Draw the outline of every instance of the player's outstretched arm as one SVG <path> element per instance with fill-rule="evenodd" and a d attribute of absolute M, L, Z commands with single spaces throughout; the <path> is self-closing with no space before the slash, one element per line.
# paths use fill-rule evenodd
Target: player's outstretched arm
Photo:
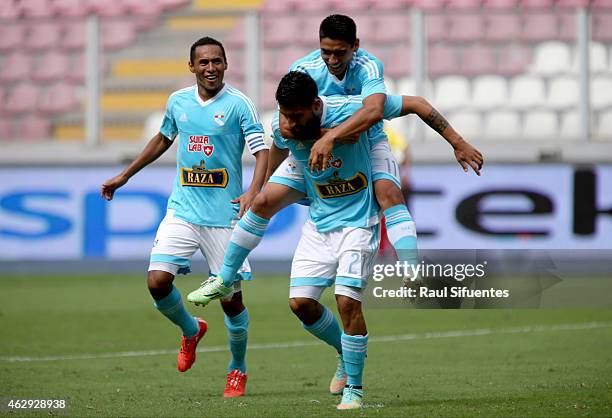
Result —
<path fill-rule="evenodd" d="M 484 163 L 484 159 L 480 151 L 467 142 L 433 106 L 425 99 L 419 96 L 402 96 L 402 106 L 401 115 L 414 114 L 418 115 L 425 123 L 438 133 L 453 147 L 456 159 L 466 173 L 468 170 L 468 166 L 472 168 L 476 174 L 480 176 L 480 171 Z"/>
<path fill-rule="evenodd" d="M 367 96 L 363 101 L 363 106 L 349 118 L 341 124 L 326 132 L 313 146 L 310 154 L 309 163 L 311 170 L 315 170 L 319 166 L 322 170 L 327 168 L 329 158 L 331 154 L 334 144 L 341 142 L 343 138 L 349 138 L 360 133 L 365 131 L 380 121 L 383 117 L 386 95 L 381 93 L 377 93 Z"/>
<path fill-rule="evenodd" d="M 116 190 L 126 184 L 131 177 L 152 162 L 158 158 L 172 145 L 172 141 L 171 141 L 160 133 L 157 133 L 147 144 L 143 150 L 135 160 L 119 174 L 103 183 L 101 187 L 101 193 L 102 197 L 109 201 L 113 199 L 114 194 Z"/>
<path fill-rule="evenodd" d="M 254 172 L 251 184 L 245 193 L 230 202 L 235 203 L 239 203 L 240 207 L 238 215 L 240 219 L 244 213 L 250 208 L 253 200 L 256 195 L 261 189 L 267 178 L 266 175 L 268 165 L 269 153 L 268 149 L 262 149 L 254 154 L 256 160 Z"/>

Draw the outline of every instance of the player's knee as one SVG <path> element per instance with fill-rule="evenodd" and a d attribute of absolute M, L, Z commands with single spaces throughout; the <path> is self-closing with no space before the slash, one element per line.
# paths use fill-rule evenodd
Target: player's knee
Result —
<path fill-rule="evenodd" d="M 317 309 L 318 302 L 312 299 L 304 298 L 289 298 L 289 304 L 290 308 L 295 315 L 303 322 L 313 315 L 313 314 Z"/>
<path fill-rule="evenodd" d="M 147 281 L 148 288 L 151 290 L 160 290 L 168 288 L 172 286 L 174 276 L 169 273 L 162 271 L 153 270 L 148 272 Z"/>
<path fill-rule="evenodd" d="M 273 211 L 272 204 L 270 197 L 264 192 L 257 194 L 253 201 L 251 207 L 251 211 L 256 215 L 268 219 L 273 215 Z"/>
<path fill-rule="evenodd" d="M 405 200 L 400 188 L 396 184 L 389 180 L 380 180 L 375 182 L 375 192 L 376 198 L 379 204 L 383 210 L 385 210 L 396 205 L 402 204 L 405 205 Z"/>
<path fill-rule="evenodd" d="M 242 300 L 242 292 L 235 292 L 230 300 L 221 300 L 220 302 L 223 310 L 226 315 L 230 317 L 234 317 L 244 311 L 245 307 Z"/>

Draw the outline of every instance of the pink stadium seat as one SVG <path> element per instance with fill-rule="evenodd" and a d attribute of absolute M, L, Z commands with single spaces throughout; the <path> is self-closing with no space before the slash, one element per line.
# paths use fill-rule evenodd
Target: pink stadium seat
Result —
<path fill-rule="evenodd" d="M 612 0 L 592 0 L 591 4 L 591 8 L 594 9 L 612 9 Z"/>
<path fill-rule="evenodd" d="M 379 24 L 385 24 L 383 19 L 382 23 L 375 17 L 368 14 L 359 14 L 354 17 L 357 29 L 357 38 L 363 39 L 374 40 L 378 36 Z M 318 35 L 318 29 L 314 32 Z"/>
<path fill-rule="evenodd" d="M 521 26 L 519 16 L 515 14 L 492 14 L 486 16 L 487 23 L 486 28 L 485 39 L 489 41 L 500 42 L 506 42 L 509 40 L 514 40 L 519 38 L 521 33 Z"/>
<path fill-rule="evenodd" d="M 506 46 L 500 50 L 498 64 L 496 72 L 501 75 L 510 76 L 525 73 L 530 64 L 532 59 L 531 54 L 531 50 L 527 47 L 517 44 L 513 44 Z"/>
<path fill-rule="evenodd" d="M 244 22 L 241 21 L 236 23 L 227 37 L 223 41 L 223 43 L 227 49 L 227 47 L 232 48 L 243 48 L 245 44 Z"/>
<path fill-rule="evenodd" d="M 574 42 L 576 39 L 576 17 L 574 13 L 563 13 L 558 16 L 559 27 L 558 28 L 559 31 L 558 36 L 559 39 L 569 42 Z"/>
<path fill-rule="evenodd" d="M 9 20 L 18 18 L 21 12 L 17 4 L 18 4 L 16 0 L 5 0 L 0 2 L 0 19 L 5 19 Z"/>
<path fill-rule="evenodd" d="M 434 77 L 447 74 L 456 74 L 458 70 L 459 66 L 457 55 L 457 51 L 453 48 L 440 45 L 432 47 L 429 51 L 427 61 L 428 59 L 428 66 L 429 74 Z"/>
<path fill-rule="evenodd" d="M 381 43 L 390 43 L 407 42 L 409 39 L 410 33 L 408 29 L 410 26 L 410 20 L 408 15 L 404 14 L 395 14 L 397 15 L 380 16 L 375 20 L 373 22 L 373 28 L 375 29 L 374 40 Z M 371 39 L 367 34 L 363 34 L 362 27 L 358 25 L 358 32 L 363 39 Z"/>
<path fill-rule="evenodd" d="M 266 0 L 263 5 L 258 9 L 265 13 L 282 13 L 290 11 L 294 9 L 294 3 L 289 1 L 279 0 Z"/>
<path fill-rule="evenodd" d="M 163 5 L 155 1 L 133 0 L 121 0 L 131 14 L 141 17 L 156 17 L 160 15 L 163 11 Z"/>
<path fill-rule="evenodd" d="M 66 74 L 66 79 L 72 83 L 77 84 L 83 83 L 85 81 L 86 63 L 85 53 L 83 53 L 78 55 L 72 64 L 69 68 Z M 101 62 L 100 69 L 101 74 L 104 75 L 108 71 L 108 67 L 107 63 L 104 58 L 104 53 L 100 58 Z"/>
<path fill-rule="evenodd" d="M 464 49 L 462 57 L 462 74 L 470 76 L 493 73 L 495 72 L 496 66 L 494 52 L 491 48 L 477 45 Z"/>
<path fill-rule="evenodd" d="M 612 14 L 594 14 L 592 17 L 593 20 L 592 33 L 593 40 L 604 42 L 612 42 Z"/>
<path fill-rule="evenodd" d="M 446 39 L 447 33 L 447 18 L 445 15 L 437 14 L 427 15 L 425 18 L 425 23 L 427 35 L 427 39 L 430 41 L 438 41 Z"/>
<path fill-rule="evenodd" d="M 5 58 L 2 63 L 2 67 L 0 69 L 0 81 L 5 82 L 12 82 L 20 80 L 27 80 L 32 72 L 32 61 L 31 56 L 22 52 L 15 52 Z"/>
<path fill-rule="evenodd" d="M 118 17 L 125 16 L 128 11 L 126 7 L 123 2 L 119 1 L 95 0 L 86 0 L 88 3 L 88 9 L 93 12 L 101 16 L 108 17 Z"/>
<path fill-rule="evenodd" d="M 47 82 L 59 79 L 65 75 L 69 68 L 68 57 L 67 55 L 61 52 L 51 51 L 43 56 L 36 67 L 37 69 L 32 76 L 33 79 L 40 82 Z"/>
<path fill-rule="evenodd" d="M 0 121 L 0 140 L 8 140 L 13 139 L 12 125 L 12 121 L 11 119 L 7 119 L 1 118 Z"/>
<path fill-rule="evenodd" d="M 49 0 L 20 0 L 19 7 L 24 17 L 51 17 L 54 13 L 54 9 L 52 8 Z"/>
<path fill-rule="evenodd" d="M 38 100 L 39 95 L 38 92 L 38 88 L 30 84 L 25 83 L 15 86 L 7 98 L 3 111 L 7 114 L 17 114 L 29 112 L 35 110 Z"/>
<path fill-rule="evenodd" d="M 505 10 L 512 9 L 516 7 L 518 3 L 518 0 L 484 0 L 483 5 L 486 9 L 496 9 Z"/>
<path fill-rule="evenodd" d="M 309 0 L 295 0 L 295 5 L 296 9 L 300 11 L 317 12 L 323 12 L 321 11 L 329 12 L 333 9 L 333 4 L 332 0 L 319 0 L 315 1 Z"/>
<path fill-rule="evenodd" d="M 271 17 L 273 18 L 264 19 L 264 31 L 263 36 L 264 42 L 264 46 L 269 47 L 278 47 L 293 43 L 297 41 L 300 34 L 300 20 L 298 17 L 289 16 L 282 18 Z"/>
<path fill-rule="evenodd" d="M 19 124 L 17 130 L 17 139 L 49 139 L 51 136 L 51 124 L 48 119 L 37 115 L 31 115 L 22 119 Z"/>
<path fill-rule="evenodd" d="M 351 12 L 360 12 L 365 11 L 370 8 L 371 3 L 370 0 L 333 0 L 332 5 L 333 3 L 333 9 L 341 11 L 344 13 Z"/>
<path fill-rule="evenodd" d="M 54 0 L 51 6 L 55 13 L 61 16 L 72 17 L 82 17 L 86 15 L 88 11 L 88 5 L 82 0 Z"/>
<path fill-rule="evenodd" d="M 189 5 L 191 2 L 191 0 L 157 0 L 157 2 L 161 4 L 164 8 L 166 10 L 176 9 L 185 6 Z"/>
<path fill-rule="evenodd" d="M 262 112 L 266 110 L 275 110 L 277 105 L 275 97 L 276 90 L 278 86 L 278 80 L 272 79 L 265 79 L 262 86 L 262 90 L 260 95 L 260 99 L 259 110 Z"/>
<path fill-rule="evenodd" d="M 481 0 L 449 0 L 447 5 L 448 9 L 457 10 L 475 10 L 481 8 Z"/>
<path fill-rule="evenodd" d="M 551 9 L 554 3 L 554 0 L 521 0 L 520 5 L 522 7 L 528 9 Z"/>
<path fill-rule="evenodd" d="M 577 7 L 585 7 L 589 5 L 590 1 L 591 0 L 556 0 L 556 2 L 555 3 L 557 7 L 565 8 L 569 8 L 573 9 Z"/>
<path fill-rule="evenodd" d="M 402 10 L 407 8 L 414 2 L 411 0 L 376 0 L 372 2 L 372 7 L 376 10 Z"/>
<path fill-rule="evenodd" d="M 86 26 L 85 22 L 79 21 L 67 23 L 64 29 L 64 34 L 62 38 L 59 43 L 61 47 L 69 50 L 85 48 L 86 44 Z"/>
<path fill-rule="evenodd" d="M 321 21 L 325 18 L 325 15 L 317 15 L 313 16 L 309 16 L 302 20 L 302 36 L 300 36 L 299 40 L 302 45 L 313 50 L 318 47 L 319 43 L 319 29 Z M 357 33 L 358 37 L 361 37 L 359 25 L 357 28 Z"/>
<path fill-rule="evenodd" d="M 110 21 L 108 22 L 103 22 L 102 27 L 102 42 L 104 49 L 116 49 L 124 47 L 132 43 L 135 39 L 134 26 L 128 21 Z"/>
<path fill-rule="evenodd" d="M 480 39 L 484 36 L 484 23 L 482 15 L 465 15 L 457 14 L 450 16 L 450 31 L 449 29 L 448 39 L 459 42 L 468 41 L 472 41 Z"/>
<path fill-rule="evenodd" d="M 39 110 L 48 114 L 54 114 L 69 111 L 75 108 L 78 103 L 77 97 L 73 86 L 63 83 L 59 83 L 50 87 L 47 91 L 42 94 L 39 103 Z"/>
<path fill-rule="evenodd" d="M 444 0 L 415 0 L 414 5 L 418 8 L 428 11 L 437 11 L 443 9 L 445 5 L 446 1 Z"/>
<path fill-rule="evenodd" d="M 51 48 L 58 44 L 61 34 L 61 30 L 62 28 L 59 23 L 51 22 L 44 23 L 33 23 L 30 28 L 28 37 L 24 45 L 29 49 L 34 50 L 41 50 Z"/>
<path fill-rule="evenodd" d="M 522 37 L 524 40 L 533 41 L 540 41 L 556 39 L 557 35 L 557 19 L 555 15 L 551 13 L 539 13 L 537 14 L 529 14 L 525 16 L 525 20 Z"/>
<path fill-rule="evenodd" d="M 388 55 L 388 59 L 384 60 L 385 65 L 384 69 L 385 75 L 395 79 L 409 76 L 411 72 L 411 52 L 410 48 L 404 47 L 395 47 Z"/>
<path fill-rule="evenodd" d="M 14 48 L 22 44 L 25 36 L 25 26 L 17 23 L 13 24 L 4 24 L 0 25 L 0 51 L 4 52 L 9 51 Z"/>
<path fill-rule="evenodd" d="M 271 73 L 272 76 L 279 79 L 288 72 L 291 65 L 298 59 L 306 55 L 312 51 L 304 48 L 291 47 L 284 50 L 279 51 L 274 67 Z"/>

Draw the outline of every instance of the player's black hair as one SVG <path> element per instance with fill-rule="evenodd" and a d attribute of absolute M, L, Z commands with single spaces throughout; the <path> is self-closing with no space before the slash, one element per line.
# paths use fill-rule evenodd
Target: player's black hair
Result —
<path fill-rule="evenodd" d="M 191 47 L 190 52 L 190 61 L 193 65 L 195 57 L 195 51 L 198 46 L 209 45 L 215 45 L 219 46 L 222 52 L 222 55 L 225 62 L 227 65 L 227 60 L 225 50 L 221 42 L 211 37 L 206 36 L 206 37 L 201 38 L 194 43 Z"/>
<path fill-rule="evenodd" d="M 321 22 L 319 30 L 319 39 L 328 38 L 347 42 L 349 45 L 353 46 L 357 38 L 356 33 L 356 25 L 353 19 L 346 15 L 334 14 L 327 17 Z"/>
<path fill-rule="evenodd" d="M 282 78 L 278 86 L 275 97 L 280 106 L 287 107 L 301 106 L 302 107 L 311 107 L 318 95 L 318 89 L 316 83 L 308 74 L 297 71 L 291 71 Z"/>

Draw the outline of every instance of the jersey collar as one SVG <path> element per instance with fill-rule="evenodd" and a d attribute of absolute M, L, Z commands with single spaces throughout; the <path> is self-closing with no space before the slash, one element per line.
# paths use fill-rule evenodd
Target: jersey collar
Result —
<path fill-rule="evenodd" d="M 211 104 L 225 93 L 227 89 L 227 83 L 225 83 L 221 90 L 214 96 L 207 100 L 206 101 L 201 98 L 198 93 L 198 88 L 196 84 L 195 87 L 194 92 L 196 101 L 203 107 L 207 106 Z"/>

